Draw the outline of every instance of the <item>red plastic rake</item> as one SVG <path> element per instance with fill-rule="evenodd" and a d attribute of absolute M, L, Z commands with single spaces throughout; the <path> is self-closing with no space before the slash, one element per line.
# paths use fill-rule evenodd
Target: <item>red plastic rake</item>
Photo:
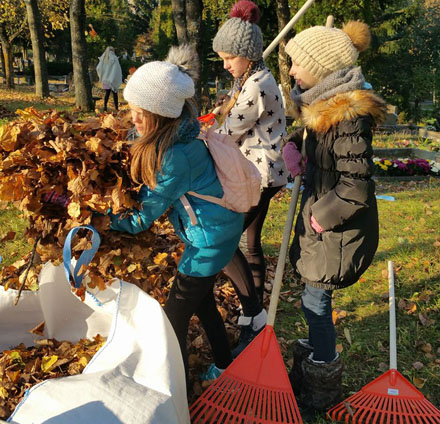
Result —
<path fill-rule="evenodd" d="M 272 423 L 287 424 L 302 423 L 298 408 L 273 328 L 291 231 L 298 197 L 301 177 L 297 176 L 295 180 L 277 265 L 269 308 L 267 325 L 263 330 L 204 393 L 198 398 L 190 408 L 190 414 L 193 423 L 231 423 L 256 424 Z"/>
<path fill-rule="evenodd" d="M 393 262 L 388 261 L 389 285 L 390 329 L 390 370 L 364 387 L 357 393 L 348 398 L 328 411 L 327 416 L 330 420 L 348 423 L 370 423 L 417 424 L 440 424 L 440 411 L 433 405 L 397 371 L 396 336 L 396 326 L 394 285 Z"/>

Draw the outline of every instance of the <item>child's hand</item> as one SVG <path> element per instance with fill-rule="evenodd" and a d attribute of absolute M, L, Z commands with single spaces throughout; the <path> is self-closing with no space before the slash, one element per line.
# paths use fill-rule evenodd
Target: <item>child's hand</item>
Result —
<path fill-rule="evenodd" d="M 313 229 L 316 233 L 321 234 L 324 230 L 321 226 L 312 215 L 311 218 L 310 223 Z"/>
<path fill-rule="evenodd" d="M 282 152 L 285 163 L 288 170 L 293 178 L 298 175 L 302 173 L 302 156 L 293 142 L 288 142 L 284 147 Z"/>

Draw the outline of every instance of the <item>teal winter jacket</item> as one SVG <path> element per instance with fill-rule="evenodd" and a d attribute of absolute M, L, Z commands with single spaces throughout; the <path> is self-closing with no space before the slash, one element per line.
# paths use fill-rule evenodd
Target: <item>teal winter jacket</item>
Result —
<path fill-rule="evenodd" d="M 243 214 L 234 212 L 218 205 L 186 194 L 190 191 L 222 198 L 223 191 L 215 170 L 213 161 L 203 141 L 197 139 L 200 129 L 197 120 L 183 119 L 180 125 L 176 141 L 168 150 L 164 156 L 161 172 L 157 173 L 156 179 L 157 183 L 153 191 L 144 184 L 139 193 L 140 210 L 133 210 L 131 214 L 122 218 L 118 215 L 112 215 L 111 229 L 135 234 L 148 229 L 152 223 L 171 207 L 168 217 L 180 239 L 184 242 L 185 248 L 178 268 L 181 273 L 192 276 L 209 276 L 215 274 L 224 268 L 231 259 L 238 245 L 243 228 Z M 197 225 L 191 225 L 190 218 L 179 198 L 185 194 L 194 211 L 197 221 Z"/>

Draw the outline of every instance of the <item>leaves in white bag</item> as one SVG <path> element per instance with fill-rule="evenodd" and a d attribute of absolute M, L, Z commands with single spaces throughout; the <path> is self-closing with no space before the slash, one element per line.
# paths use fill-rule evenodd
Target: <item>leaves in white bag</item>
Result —
<path fill-rule="evenodd" d="M 106 340 L 98 334 L 93 340 L 82 339 L 76 344 L 65 341 L 61 342 L 53 339 L 40 340 L 36 346 L 27 348 L 22 344 L 12 349 L 0 353 L 0 419 L 7 419 L 20 401 L 26 390 L 48 378 L 56 378 L 81 373 L 90 360 L 105 342 Z"/>

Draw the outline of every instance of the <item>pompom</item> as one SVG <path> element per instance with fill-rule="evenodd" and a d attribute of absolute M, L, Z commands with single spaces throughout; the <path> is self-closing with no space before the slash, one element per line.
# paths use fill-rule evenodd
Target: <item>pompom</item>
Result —
<path fill-rule="evenodd" d="M 368 25 L 359 21 L 350 21 L 342 27 L 342 31 L 346 33 L 350 38 L 352 40 L 353 44 L 358 51 L 361 52 L 365 50 L 369 47 L 371 40 L 371 34 Z"/>
<path fill-rule="evenodd" d="M 251 23 L 256 24 L 259 22 L 261 15 L 260 11 L 257 5 L 253 2 L 249 0 L 241 0 L 235 3 L 230 12 L 230 17 L 232 18 L 237 17 L 244 21 L 247 21 Z"/>
<path fill-rule="evenodd" d="M 190 76 L 193 80 L 197 80 L 199 75 L 198 55 L 194 47 L 188 44 L 184 44 L 177 46 L 172 46 L 169 51 L 168 55 L 165 61 L 173 64 L 177 66 L 184 72 Z"/>

